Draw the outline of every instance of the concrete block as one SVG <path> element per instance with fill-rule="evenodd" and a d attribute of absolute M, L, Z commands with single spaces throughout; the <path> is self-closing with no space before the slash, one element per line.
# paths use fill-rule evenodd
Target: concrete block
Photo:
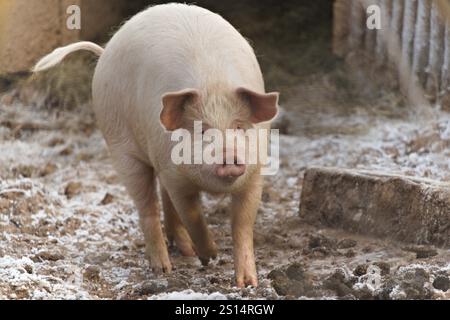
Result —
<path fill-rule="evenodd" d="M 354 232 L 418 244 L 431 244 L 443 247 L 450 247 L 450 184 L 435 181 L 385 173 L 327 168 L 310 168 L 305 173 L 302 191 L 300 209 L 300 217 L 310 224 L 343 229 Z"/>

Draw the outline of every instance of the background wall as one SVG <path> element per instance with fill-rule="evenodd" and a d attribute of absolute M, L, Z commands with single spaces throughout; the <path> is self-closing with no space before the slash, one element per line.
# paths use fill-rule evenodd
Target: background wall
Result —
<path fill-rule="evenodd" d="M 65 23 L 62 13 L 62 8 L 67 7 L 69 1 L 63 0 L 0 0 L 0 73 L 15 72 L 26 70 L 34 63 L 37 57 L 64 43 L 67 43 L 79 39 L 79 31 L 74 31 L 70 32 L 64 27 Z"/>
<path fill-rule="evenodd" d="M 230 0 L 225 2 L 210 0 L 200 0 L 195 3 L 222 15 L 240 30 L 253 43 L 268 81 L 268 87 L 280 87 L 286 89 L 298 81 L 298 78 L 313 72 L 318 68 L 332 67 L 334 61 L 331 51 L 332 0 L 306 1 L 294 1 L 256 0 L 242 1 Z M 159 1 L 89 0 L 0 0 L 0 74 L 19 72 L 28 70 L 42 56 L 59 46 L 82 39 L 105 43 L 122 21 L 148 6 L 171 1 Z M 79 4 L 82 12 L 82 31 L 67 30 L 65 25 L 67 17 L 66 8 L 71 4 Z"/>
<path fill-rule="evenodd" d="M 0 73 L 10 73 L 28 70 L 40 57 L 59 46 L 80 40 L 92 40 L 105 39 L 114 25 L 119 24 L 127 15 L 129 8 L 133 8 L 137 3 L 130 5 L 131 1 L 117 0 L 0 0 Z M 81 30 L 70 30 L 66 28 L 67 15 L 66 10 L 71 5 L 79 5 L 81 9 L 81 18 L 82 26 Z"/>

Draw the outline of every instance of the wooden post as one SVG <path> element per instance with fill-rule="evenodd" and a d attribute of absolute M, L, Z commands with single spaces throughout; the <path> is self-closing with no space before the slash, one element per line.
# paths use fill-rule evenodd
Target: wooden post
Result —
<path fill-rule="evenodd" d="M 361 3 L 359 0 L 352 0 L 350 8 L 351 15 L 349 41 L 349 46 L 351 51 L 356 51 L 361 50 L 363 46 L 365 27 L 366 29 L 365 18 L 365 12 Z"/>
<path fill-rule="evenodd" d="M 433 1 L 431 9 L 430 30 L 430 46 L 429 55 L 428 74 L 426 86 L 426 91 L 434 96 L 438 96 L 439 94 L 441 78 L 441 69 L 444 59 L 444 43 L 445 27 L 445 23 L 442 16 L 439 12 L 437 1 Z"/>
<path fill-rule="evenodd" d="M 380 7 L 381 11 L 381 19 L 382 29 L 377 31 L 376 42 L 376 60 L 378 65 L 382 65 L 386 64 L 387 52 L 387 44 L 386 40 L 387 38 L 386 33 L 389 32 L 389 27 L 391 12 L 391 0 L 378 0 L 377 3 Z"/>
<path fill-rule="evenodd" d="M 364 39 L 364 48 L 367 53 L 368 58 L 369 57 L 374 58 L 375 53 L 376 49 L 377 31 L 377 29 L 371 29 L 365 28 Z M 360 0 L 362 4 L 363 8 L 364 16 L 367 20 L 367 9 L 368 7 L 366 2 Z M 364 27 L 366 24 L 364 21 L 363 23 Z"/>
<path fill-rule="evenodd" d="M 412 56 L 414 40 L 414 35 L 416 19 L 417 11 L 417 0 L 406 0 L 405 3 L 403 19 L 402 40 L 402 68 L 410 68 L 412 64 Z"/>
<path fill-rule="evenodd" d="M 350 4 L 350 0 L 335 0 L 333 7 L 333 40 L 332 49 L 334 54 L 340 57 L 344 57 L 348 50 L 347 46 L 348 42 L 350 23 L 350 16 L 349 12 Z"/>
<path fill-rule="evenodd" d="M 445 27 L 443 45 L 443 60 L 440 79 L 441 79 L 441 94 L 443 95 L 443 99 L 441 99 L 441 105 L 443 104 L 447 104 L 446 109 L 450 110 L 449 104 L 450 102 L 449 94 L 450 86 L 450 74 L 449 76 L 450 68 L 450 2 L 447 0 L 436 0 L 436 3 L 438 10 L 442 17 Z"/>
<path fill-rule="evenodd" d="M 392 11 L 390 23 L 390 29 L 391 35 L 390 40 L 396 42 L 397 44 L 395 47 L 401 48 L 401 39 L 403 23 L 404 10 L 404 4 L 403 0 L 394 0 L 392 3 Z M 392 57 L 397 56 L 396 52 L 389 55 L 392 59 Z M 390 62 L 396 63 L 399 62 L 395 59 Z"/>
<path fill-rule="evenodd" d="M 376 34 L 377 34 L 376 30 L 366 30 L 365 36 L 364 38 L 365 46 L 365 50 L 368 54 L 368 56 L 373 57 L 375 53 L 376 43 Z"/>
<path fill-rule="evenodd" d="M 429 0 L 423 0 L 419 1 L 418 0 L 417 17 L 415 29 L 413 56 L 413 62 L 412 67 L 413 73 L 417 76 L 419 83 L 423 86 L 425 85 L 426 77 L 425 68 L 428 66 L 429 52 L 430 19 L 431 1 Z"/>
<path fill-rule="evenodd" d="M 444 47 L 444 52 L 443 63 L 441 73 L 441 87 L 443 91 L 448 91 L 450 83 L 449 78 L 450 78 L 449 74 L 450 70 L 450 21 L 447 19 L 445 26 Z"/>

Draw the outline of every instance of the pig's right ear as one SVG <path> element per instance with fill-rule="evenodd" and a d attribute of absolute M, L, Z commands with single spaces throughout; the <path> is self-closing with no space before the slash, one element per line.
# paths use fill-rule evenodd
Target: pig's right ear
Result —
<path fill-rule="evenodd" d="M 251 116 L 250 120 L 254 123 L 257 123 L 269 121 L 275 118 L 278 113 L 278 106 L 279 94 L 278 92 L 266 93 L 258 93 L 248 89 L 242 87 L 237 89 L 237 94 L 242 98 L 249 104 L 251 111 Z"/>
<path fill-rule="evenodd" d="M 194 103 L 198 102 L 200 97 L 199 91 L 195 89 L 185 89 L 178 92 L 174 92 L 166 93 L 162 98 L 163 109 L 160 115 L 160 121 L 164 128 L 168 131 L 173 131 L 180 128 L 182 125 L 182 118 L 184 110 L 186 103 L 190 101 Z"/>

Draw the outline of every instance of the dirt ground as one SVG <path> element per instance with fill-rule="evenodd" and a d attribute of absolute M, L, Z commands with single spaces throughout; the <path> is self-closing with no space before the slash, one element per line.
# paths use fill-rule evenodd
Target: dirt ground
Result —
<path fill-rule="evenodd" d="M 143 238 L 138 225 L 138 216 L 132 202 L 118 180 L 88 104 L 71 110 L 45 107 L 22 103 L 19 94 L 3 96 L 0 114 L 0 299 L 160 299 L 182 298 L 197 299 L 292 299 L 296 298 L 307 299 L 449 299 L 450 250 L 404 244 L 305 225 L 298 216 L 302 179 L 305 168 L 314 165 L 383 170 L 450 181 L 450 115 L 434 110 L 432 119 L 424 123 L 401 113 L 395 97 L 371 100 L 370 104 L 357 99 L 340 109 L 343 91 L 336 87 L 335 75 L 313 76 L 297 88 L 297 93 L 285 104 L 284 131 L 290 134 L 281 136 L 281 167 L 278 174 L 266 179 L 263 200 L 255 227 L 255 245 L 260 284 L 258 288 L 236 289 L 234 285 L 230 224 L 227 209 L 228 198 L 204 196 L 204 210 L 220 250 L 219 258 L 203 268 L 197 258 L 183 258 L 174 247 L 169 250 L 176 270 L 170 276 L 154 276 L 144 256 Z M 383 115 L 379 110 L 392 110 Z"/>
<path fill-rule="evenodd" d="M 211 9 L 222 13 L 254 44 L 270 90 L 281 90 L 284 115 L 281 120 L 280 154 L 281 162 L 279 173 L 266 179 L 263 200 L 255 225 L 255 248 L 260 287 L 237 289 L 234 284 L 230 223 L 227 211 L 228 198 L 204 196 L 204 210 L 220 250 L 218 259 L 203 268 L 197 258 L 182 258 L 175 248 L 169 248 L 175 271 L 169 276 L 155 276 L 144 256 L 143 237 L 139 229 L 137 212 L 112 167 L 104 141 L 96 126 L 89 102 L 90 92 L 89 82 L 95 61 L 89 61 L 90 68 L 84 68 L 75 62 L 63 64 L 53 71 L 60 76 L 46 75 L 34 80 L 33 85 L 16 92 L 14 79 L 0 79 L 0 86 L 8 92 L 0 101 L 0 299 L 294 299 L 450 299 L 450 253 L 448 249 L 406 244 L 307 225 L 299 217 L 299 204 L 304 170 L 310 166 L 374 169 L 450 182 L 450 114 L 434 109 L 428 110 L 428 118 L 417 117 L 393 87 L 381 90 L 367 84 L 364 76 L 355 82 L 345 67 L 330 54 L 331 1 L 284 1 L 266 0 L 278 8 L 258 6 L 262 1 L 241 1 L 235 7 L 205 0 Z M 380 71 L 382 82 L 387 82 L 385 73 Z"/>

